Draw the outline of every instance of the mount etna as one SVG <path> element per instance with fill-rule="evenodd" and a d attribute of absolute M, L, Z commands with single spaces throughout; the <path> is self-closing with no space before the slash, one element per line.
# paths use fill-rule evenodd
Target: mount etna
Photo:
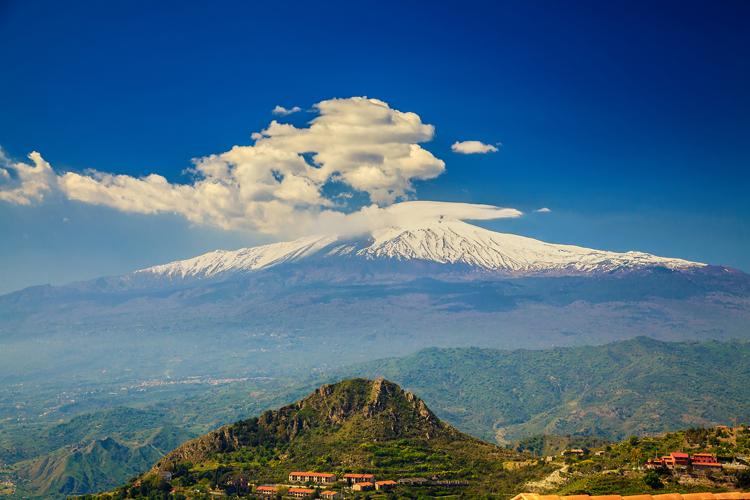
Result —
<path fill-rule="evenodd" d="M 540 348 L 561 345 L 600 344 L 644 335 L 663 340 L 718 339 L 747 339 L 750 320 L 750 276 L 729 268 L 635 252 L 620 253 L 546 243 L 518 235 L 498 233 L 448 217 L 436 217 L 380 228 L 355 237 L 320 236 L 232 251 L 219 251 L 118 276 L 60 286 L 32 287 L 0 297 L 0 380 L 29 380 L 29 375 L 41 377 L 99 378 L 103 370 L 113 377 L 194 375 L 196 365 L 213 374 L 247 372 L 251 366 L 253 374 L 332 366 L 409 353 L 429 346 L 448 347 Z"/>

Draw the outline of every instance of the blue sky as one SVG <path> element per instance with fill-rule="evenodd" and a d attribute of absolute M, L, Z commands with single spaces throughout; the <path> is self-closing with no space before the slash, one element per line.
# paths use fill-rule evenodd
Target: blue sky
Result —
<path fill-rule="evenodd" d="M 0 58 L 4 67 L 0 85 L 0 144 L 11 161 L 23 161 L 31 151 L 39 151 L 57 172 L 95 170 L 138 177 L 157 172 L 173 183 L 188 183 L 191 160 L 252 143 L 250 134 L 267 128 L 275 105 L 304 108 L 285 119 L 301 127 L 315 116 L 305 110 L 323 100 L 361 96 L 382 99 L 395 110 L 417 113 L 424 124 L 435 125 L 434 138 L 419 145 L 446 164 L 439 177 L 413 181 L 417 199 L 481 203 L 518 208 L 524 217 L 486 222 L 485 226 L 554 241 L 615 250 L 637 250 L 750 269 L 750 148 L 750 43 L 746 31 L 750 8 L 747 2 L 453 2 L 278 2 L 274 5 L 224 2 L 99 2 L 65 3 L 8 1 L 0 3 Z M 191 223 L 180 215 L 128 213 L 112 208 L 52 196 L 26 206 L 0 201 L 0 293 L 33 284 L 54 283 L 118 273 L 220 247 L 234 247 L 279 238 L 256 231 Z M 503 144 L 497 153 L 462 155 L 451 152 L 451 144 L 464 139 Z M 533 213 L 539 207 L 551 207 L 551 214 Z"/>

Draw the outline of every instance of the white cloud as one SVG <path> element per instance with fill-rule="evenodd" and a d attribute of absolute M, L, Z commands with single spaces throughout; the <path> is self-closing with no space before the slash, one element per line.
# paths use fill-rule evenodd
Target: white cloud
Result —
<path fill-rule="evenodd" d="M 551 209 L 546 207 L 541 207 L 543 208 L 536 209 L 535 212 L 538 213 L 549 213 L 552 211 Z"/>
<path fill-rule="evenodd" d="M 420 146 L 434 137 L 434 126 L 423 123 L 416 113 L 396 111 L 383 101 L 361 97 L 323 101 L 315 105 L 318 114 L 307 126 L 299 128 L 273 120 L 265 130 L 252 134 L 253 144 L 233 147 L 228 151 L 195 159 L 189 172 L 193 178 L 187 183 L 175 183 L 158 174 L 136 177 L 96 171 L 58 173 L 35 151 L 28 156 L 34 164 L 10 162 L 0 150 L 0 201 L 24 205 L 42 201 L 47 194 L 55 193 L 83 203 L 106 206 L 125 212 L 145 214 L 170 213 L 181 215 L 191 222 L 230 230 L 246 230 L 280 236 L 294 236 L 313 233 L 355 233 L 395 224 L 403 225 L 441 216 L 456 219 L 490 219 L 521 216 L 518 210 L 493 206 L 442 202 L 408 201 L 414 194 L 413 181 L 433 179 L 445 171 L 445 163 Z M 370 199 L 369 205 L 352 212 L 352 200 Z"/>
<path fill-rule="evenodd" d="M 456 141 L 451 147 L 453 152 L 461 154 L 484 154 L 498 151 L 498 147 L 490 144 L 486 144 L 475 140 L 470 140 L 468 141 Z"/>
<path fill-rule="evenodd" d="M 33 203 L 42 201 L 47 194 L 54 189 L 57 177 L 49 164 L 41 156 L 38 152 L 33 152 L 28 155 L 33 164 L 21 162 L 11 162 L 0 148 L 0 201 L 23 205 L 29 205 Z"/>
<path fill-rule="evenodd" d="M 272 111 L 273 115 L 285 116 L 296 113 L 301 111 L 301 109 L 298 105 L 291 108 L 286 108 L 280 105 L 276 105 Z"/>
<path fill-rule="evenodd" d="M 327 234 L 350 235 L 370 232 L 377 229 L 391 226 L 406 227 L 441 218 L 461 220 L 489 220 L 520 217 L 522 213 L 516 209 L 498 207 L 491 205 L 432 201 L 406 201 L 383 207 L 375 205 L 366 206 L 355 212 L 346 214 L 329 210 L 321 212 L 318 217 L 305 228 L 305 232 L 313 234 Z"/>
<path fill-rule="evenodd" d="M 435 219 L 441 217 L 462 220 L 492 220 L 504 218 L 513 218 L 521 216 L 522 212 L 513 208 L 503 208 L 492 205 L 449 202 L 427 201 L 408 201 L 385 207 L 383 211 L 397 218 L 402 222 L 406 219 L 418 223 L 426 219 Z"/>

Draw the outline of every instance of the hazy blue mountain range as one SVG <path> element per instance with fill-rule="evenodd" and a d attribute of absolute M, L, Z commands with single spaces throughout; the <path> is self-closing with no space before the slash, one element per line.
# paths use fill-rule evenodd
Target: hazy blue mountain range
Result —
<path fill-rule="evenodd" d="M 541 242 L 533 239 L 489 231 L 463 222 L 441 219 L 413 225 L 390 227 L 359 238 L 314 237 L 230 252 L 217 252 L 120 276 L 55 287 L 37 286 L 0 297 L 0 381 L 17 382 L 58 377 L 100 379 L 103 369 L 111 379 L 131 379 L 135 376 L 194 375 L 199 365 L 203 374 L 287 374 L 292 370 L 324 369 L 382 357 L 407 354 L 426 347 L 444 347 L 541 348 L 559 345 L 599 344 L 644 335 L 665 340 L 748 338 L 750 319 L 750 276 L 730 269 L 635 252 L 617 253 Z"/>

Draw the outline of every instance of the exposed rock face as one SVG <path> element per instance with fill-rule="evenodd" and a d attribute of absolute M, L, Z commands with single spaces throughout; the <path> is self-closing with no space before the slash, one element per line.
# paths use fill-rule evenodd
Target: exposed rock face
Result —
<path fill-rule="evenodd" d="M 240 444 L 239 440 L 233 431 L 231 426 L 225 426 L 206 435 L 187 442 L 173 451 L 157 464 L 157 469 L 160 463 L 170 457 L 170 463 L 175 462 L 186 461 L 190 462 L 200 460 L 217 451 L 230 451 L 239 448 Z"/>

